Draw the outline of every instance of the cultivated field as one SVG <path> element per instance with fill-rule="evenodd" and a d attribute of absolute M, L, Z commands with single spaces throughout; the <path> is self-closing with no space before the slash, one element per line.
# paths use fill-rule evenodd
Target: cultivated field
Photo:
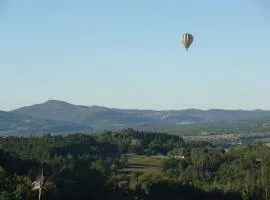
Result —
<path fill-rule="evenodd" d="M 139 172 L 145 172 L 151 170 L 155 170 L 161 167 L 161 166 L 163 159 L 162 157 L 152 156 L 143 156 L 130 154 L 129 153 L 128 158 L 125 168 L 120 170 L 120 172 L 124 173 Z"/>
<path fill-rule="evenodd" d="M 118 171 L 117 180 L 120 185 L 126 185 L 126 186 L 134 189 L 138 181 L 138 177 L 143 174 L 146 173 L 150 173 L 155 172 L 161 169 L 162 163 L 165 157 L 167 156 L 145 156 L 130 154 L 127 156 L 127 160 L 126 164 L 123 169 L 122 169 Z"/>

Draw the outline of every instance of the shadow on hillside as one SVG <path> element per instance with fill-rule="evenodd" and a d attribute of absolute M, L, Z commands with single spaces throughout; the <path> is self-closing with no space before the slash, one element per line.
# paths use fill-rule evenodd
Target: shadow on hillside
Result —
<path fill-rule="evenodd" d="M 129 168 L 140 168 L 153 167 L 157 167 L 157 165 L 145 164 L 127 164 L 126 167 Z"/>
<path fill-rule="evenodd" d="M 145 198 L 145 200 L 161 200 L 168 199 L 172 200 L 176 199 L 195 200 L 207 199 L 208 200 L 242 200 L 241 196 L 242 195 L 233 193 L 223 194 L 225 193 L 219 191 L 209 192 L 205 192 L 200 189 L 192 187 L 193 186 L 185 186 L 180 184 L 180 183 L 164 181 L 160 181 L 150 186 L 148 190 L 148 194 Z"/>

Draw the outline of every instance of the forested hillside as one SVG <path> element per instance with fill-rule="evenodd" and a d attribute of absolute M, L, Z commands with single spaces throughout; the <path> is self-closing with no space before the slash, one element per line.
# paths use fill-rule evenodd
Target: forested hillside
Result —
<path fill-rule="evenodd" d="M 205 132 L 223 134 L 230 132 L 238 133 L 270 131 L 270 111 L 264 110 L 252 110 L 254 111 L 238 110 L 210 109 L 210 110 L 189 109 L 179 110 L 166 110 L 160 111 L 154 110 L 124 109 L 110 108 L 99 106 L 91 106 L 75 105 L 62 101 L 50 100 L 43 103 L 27 106 L 7 112 L 0 112 L 0 134 L 19 135 L 25 136 L 34 133 L 38 133 L 42 134 L 47 132 L 64 134 L 72 132 L 99 132 L 103 130 L 112 130 L 117 131 L 128 128 L 144 131 L 166 132 L 180 135 L 191 135 L 198 134 Z"/>
<path fill-rule="evenodd" d="M 74 122 L 95 124 L 98 128 L 100 124 L 104 127 L 112 126 L 114 124 L 132 124 L 136 125 L 145 124 L 180 124 L 193 123 L 217 121 L 229 121 L 255 119 L 269 117 L 270 117 L 270 111 L 258 110 L 249 111 L 245 110 L 236 110 L 214 109 L 206 110 L 194 109 L 172 110 L 151 110 L 129 109 L 110 108 L 99 106 L 88 106 L 71 104 L 63 101 L 54 100 L 50 100 L 43 103 L 27 106 L 13 110 L 11 112 L 30 116 L 38 118 Z"/>
<path fill-rule="evenodd" d="M 261 144 L 254 146 L 244 146 L 240 148 L 234 148 L 227 152 L 204 142 L 187 142 L 177 136 L 159 133 L 139 132 L 132 129 L 127 129 L 120 132 L 106 131 L 95 135 L 77 134 L 52 136 L 48 134 L 41 137 L 9 137 L 0 139 L 0 200 L 26 200 L 38 199 L 40 193 L 41 199 L 73 200 L 130 199 L 154 200 L 163 199 L 257 199 L 263 200 L 269 198 L 270 165 L 269 148 Z"/>
<path fill-rule="evenodd" d="M 86 125 L 72 122 L 68 122 L 46 119 L 40 119 L 25 115 L 2 111 L 0 111 L 0 137 L 2 134 L 7 135 L 24 135 L 28 136 L 32 134 L 36 135 L 37 133 L 56 132 L 62 132 L 83 131 L 89 131 L 93 130 L 91 127 Z"/>

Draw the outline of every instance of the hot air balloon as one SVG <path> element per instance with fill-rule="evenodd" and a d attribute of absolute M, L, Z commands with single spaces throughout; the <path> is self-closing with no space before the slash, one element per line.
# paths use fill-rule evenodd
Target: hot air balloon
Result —
<path fill-rule="evenodd" d="M 188 33 L 186 33 L 182 35 L 181 38 L 181 42 L 185 47 L 187 51 L 188 49 L 192 43 L 194 38 L 192 34 Z"/>

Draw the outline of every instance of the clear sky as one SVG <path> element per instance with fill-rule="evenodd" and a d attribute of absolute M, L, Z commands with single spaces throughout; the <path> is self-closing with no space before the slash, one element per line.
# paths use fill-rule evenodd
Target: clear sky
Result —
<path fill-rule="evenodd" d="M 175 109 L 191 108 L 270 109 L 270 7 L 266 0 L 229 0 L 223 1 L 201 0 L 139 0 L 135 1 L 117 0 L 50 0 L 43 1 L 31 0 L 1 0 L 0 19 L 0 93 L 0 110 L 8 110 L 53 99 L 61 100 L 76 104 L 105 106 L 122 108 Z M 187 53 L 180 43 L 179 36 L 187 31 L 194 35 L 194 42 Z"/>

